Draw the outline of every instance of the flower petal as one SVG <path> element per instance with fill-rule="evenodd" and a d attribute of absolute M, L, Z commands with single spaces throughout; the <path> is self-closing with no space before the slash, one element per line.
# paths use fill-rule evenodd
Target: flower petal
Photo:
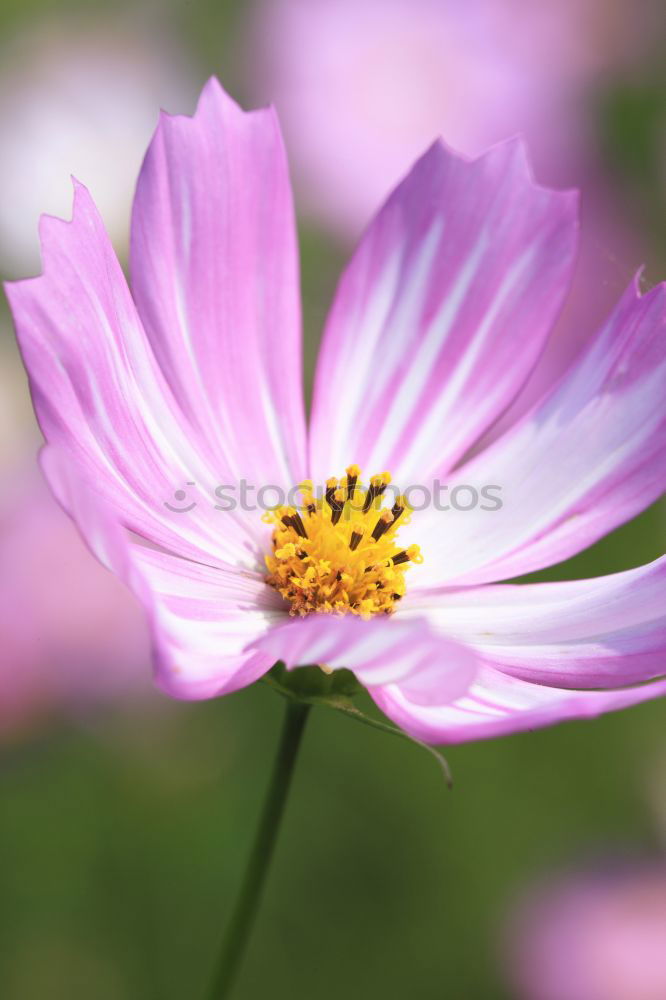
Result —
<path fill-rule="evenodd" d="M 153 605 L 152 626 L 154 639 L 156 679 L 161 688 L 174 697 L 184 699 L 203 699 L 225 694 L 251 684 L 271 668 L 274 661 L 263 652 L 247 653 L 247 647 L 272 624 L 283 620 L 284 613 L 277 600 L 260 576 L 241 571 L 208 567 L 142 547 L 131 547 L 131 558 L 151 592 Z"/>
<path fill-rule="evenodd" d="M 205 86 L 194 118 L 163 114 L 141 170 L 133 209 L 131 251 L 132 286 L 147 334 L 176 400 L 226 460 L 226 467 L 236 482 L 244 477 L 257 487 L 272 483 L 287 489 L 305 476 L 305 426 L 302 391 L 299 280 L 295 223 L 287 163 L 277 118 L 273 109 L 243 113 L 213 77 Z"/>
<path fill-rule="evenodd" d="M 256 559 L 257 539 L 236 513 L 215 511 L 213 491 L 228 471 L 205 437 L 179 407 L 156 362 L 131 299 L 127 284 L 88 191 L 75 181 L 73 217 L 70 223 L 48 217 L 41 218 L 43 275 L 6 286 L 23 355 L 28 370 L 35 409 L 46 440 L 67 452 L 77 465 L 78 473 L 128 527 L 166 548 L 207 561 L 253 564 Z M 177 488 L 190 484 L 188 503 L 195 493 L 195 507 L 184 514 L 167 506 Z"/>
<path fill-rule="evenodd" d="M 332 669 L 350 668 L 372 694 L 378 687 L 400 680 L 413 698 L 420 703 L 452 701 L 467 690 L 476 671 L 476 659 L 469 649 L 451 640 L 442 638 L 431 631 L 425 620 L 398 620 L 384 616 L 375 616 L 366 621 L 353 614 L 320 613 L 291 620 L 272 629 L 256 643 L 255 648 L 270 655 L 271 660 L 281 660 L 290 668 L 320 664 Z"/>
<path fill-rule="evenodd" d="M 642 297 L 634 283 L 581 359 L 577 361 L 550 394 L 500 439 L 456 472 L 456 481 L 480 489 L 489 483 L 501 487 L 502 508 L 484 511 L 482 504 L 470 511 L 441 513 L 431 508 L 414 518 L 409 539 L 423 542 L 426 560 L 420 571 L 418 585 L 424 587 L 455 583 L 465 585 L 508 579 L 566 559 L 645 508 L 662 494 L 666 477 L 666 356 L 663 345 L 666 328 L 666 284 L 659 285 Z"/>
<path fill-rule="evenodd" d="M 355 461 L 370 472 L 389 468 L 402 487 L 450 469 L 514 398 L 536 361 L 567 290 L 575 253 L 577 197 L 575 193 L 546 191 L 533 183 L 522 142 L 512 139 L 470 163 L 438 143 L 431 147 L 393 194 L 370 227 L 343 276 L 329 317 L 316 374 L 310 454 L 314 478 L 321 479 Z"/>
<path fill-rule="evenodd" d="M 492 738 L 551 725 L 566 720 L 595 717 L 606 712 L 625 708 L 666 694 L 666 679 L 636 687 L 606 691 L 571 691 L 530 683 L 483 665 L 468 694 L 453 704 L 436 706 L 419 704 L 398 684 L 390 685 L 373 694 L 374 699 L 385 714 L 416 738 L 433 743 L 460 743 L 479 739 Z"/>
<path fill-rule="evenodd" d="M 259 575 L 248 572 L 209 567 L 132 543 L 125 532 L 102 502 L 95 498 L 77 476 L 71 461 L 64 455 L 47 446 L 41 457 L 44 472 L 58 501 L 73 518 L 94 555 L 129 587 L 142 603 L 150 621 L 157 683 L 169 694 L 180 699 L 202 699 L 224 694 L 250 684 L 269 669 L 274 662 L 264 652 L 246 652 L 246 647 L 282 616 L 276 598 Z"/>
<path fill-rule="evenodd" d="M 648 565 L 613 575 L 579 581 L 469 588 L 438 595 L 407 596 L 401 606 L 401 615 L 417 618 L 426 615 L 431 627 L 475 649 L 480 661 L 535 684 L 571 688 L 614 688 L 640 683 L 666 674 L 666 556 Z"/>

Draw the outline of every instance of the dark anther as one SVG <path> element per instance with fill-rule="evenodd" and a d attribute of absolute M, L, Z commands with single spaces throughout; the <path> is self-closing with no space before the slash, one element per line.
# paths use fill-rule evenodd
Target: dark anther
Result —
<path fill-rule="evenodd" d="M 304 538 L 308 537 L 302 520 L 299 513 L 297 512 L 291 515 L 286 515 L 281 518 L 283 524 L 288 527 L 293 527 L 296 532 L 300 537 Z"/>
<path fill-rule="evenodd" d="M 347 499 L 350 500 L 352 499 L 356 485 L 358 477 L 354 475 L 348 475 L 347 480 Z"/>
<path fill-rule="evenodd" d="M 333 525 L 336 525 L 340 520 L 344 507 L 344 496 L 340 490 L 329 491 L 327 493 L 327 500 L 332 510 L 331 520 Z"/>
<path fill-rule="evenodd" d="M 353 531 L 351 535 L 349 546 L 350 550 L 355 551 L 362 539 L 364 533 L 358 532 Z"/>
<path fill-rule="evenodd" d="M 368 488 L 365 498 L 363 509 L 363 513 L 367 513 L 374 499 L 378 496 L 380 491 L 374 486 L 371 484 Z"/>
<path fill-rule="evenodd" d="M 304 526 L 300 513 L 296 512 L 293 516 L 293 521 L 295 529 L 300 537 L 307 538 L 307 533 Z"/>
<path fill-rule="evenodd" d="M 331 521 L 333 525 L 336 525 L 339 521 L 341 517 L 344 505 L 333 507 L 332 512 Z"/>
<path fill-rule="evenodd" d="M 392 508 L 391 511 L 393 518 L 393 523 L 395 523 L 404 511 L 405 507 L 398 502 L 396 502 Z"/>
<path fill-rule="evenodd" d="M 373 540 L 378 541 L 382 536 L 391 526 L 393 522 L 386 514 L 386 511 L 378 520 L 372 533 Z"/>
<path fill-rule="evenodd" d="M 325 494 L 325 498 L 329 505 L 333 506 L 333 498 L 337 488 L 337 484 L 332 486 L 327 486 Z"/>

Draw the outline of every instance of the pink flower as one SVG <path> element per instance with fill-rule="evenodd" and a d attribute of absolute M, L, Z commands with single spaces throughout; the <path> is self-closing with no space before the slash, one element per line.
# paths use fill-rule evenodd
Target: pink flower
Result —
<path fill-rule="evenodd" d="M 510 972 L 519 1000 L 662 1000 L 666 995 L 666 959 L 663 952 L 666 935 L 666 870 L 663 865 L 654 863 L 597 872 L 591 871 L 574 874 L 543 887 L 523 902 L 511 924 L 509 946 Z"/>
<path fill-rule="evenodd" d="M 149 685 L 145 683 L 146 666 L 149 662 L 149 640 L 140 608 L 124 586 L 95 561 L 79 537 L 75 527 L 54 501 L 42 481 L 35 481 L 34 470 L 29 477 L 5 466 L 2 505 L 0 509 L 0 582 L 3 594 L 0 610 L 0 735 L 12 734 L 55 712 L 74 712 L 96 704 L 149 694 Z"/>
<path fill-rule="evenodd" d="M 383 710 L 411 734 L 437 743 L 491 736 L 630 705 L 661 694 L 666 648 L 666 559 L 611 577 L 578 582 L 519 586 L 492 584 L 566 559 L 651 503 L 661 492 L 665 472 L 666 290 L 661 286 L 642 296 L 635 281 L 577 363 L 537 406 L 471 461 L 464 457 L 509 404 L 532 369 L 565 296 L 575 254 L 577 196 L 535 186 L 520 141 L 508 141 L 471 163 L 434 144 L 375 218 L 341 279 L 320 351 L 309 430 L 303 412 L 296 238 L 286 161 L 276 117 L 271 109 L 244 114 L 211 79 L 193 118 L 163 116 L 141 171 L 132 215 L 131 294 L 87 190 L 77 183 L 72 222 L 42 220 L 43 276 L 9 285 L 8 292 L 40 422 L 48 444 L 43 463 L 53 488 L 97 553 L 140 597 L 151 618 L 158 684 L 177 698 L 206 698 L 235 690 L 261 677 L 277 661 L 351 668 Z M 502 497 L 467 510 L 410 510 L 400 496 L 378 511 L 388 480 L 384 468 L 402 485 L 462 484 L 479 497 Z M 219 487 L 241 482 L 287 490 L 300 484 L 302 514 L 293 505 L 268 515 L 228 501 Z M 355 493 L 356 463 L 375 475 L 367 492 Z M 326 498 L 316 500 L 314 483 L 326 484 Z"/>
<path fill-rule="evenodd" d="M 646 0 L 639 10 L 625 0 L 544 0 L 531 4 L 515 0 L 338 0 L 267 0 L 259 6 L 250 40 L 252 75 L 247 84 L 261 101 L 270 95 L 279 110 L 307 209 L 337 232 L 354 236 L 420 152 L 438 135 L 444 135 L 454 148 L 473 156 L 516 132 L 526 133 L 540 174 L 557 183 L 580 177 L 594 131 L 589 119 L 593 98 L 609 75 L 645 57 L 646 44 L 658 25 L 658 5 Z"/>

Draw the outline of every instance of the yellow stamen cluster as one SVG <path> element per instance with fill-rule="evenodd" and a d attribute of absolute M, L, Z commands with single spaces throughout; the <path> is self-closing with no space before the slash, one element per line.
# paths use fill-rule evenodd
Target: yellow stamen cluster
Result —
<path fill-rule="evenodd" d="M 311 612 L 351 612 L 366 617 L 379 613 L 391 613 L 405 592 L 405 572 L 411 564 L 423 561 L 418 546 L 413 545 L 405 549 L 396 544 L 397 528 L 408 522 L 411 511 L 403 497 L 399 497 L 390 508 L 382 509 L 382 497 L 391 479 L 388 473 L 372 476 L 368 488 L 359 483 L 360 469 L 353 464 L 341 480 L 327 479 L 324 497 L 315 497 L 311 480 L 300 484 L 301 503 L 296 507 L 281 506 L 265 514 L 263 519 L 274 525 L 272 554 L 267 556 L 268 584 L 276 589 L 291 605 L 290 615 L 305 615 Z"/>

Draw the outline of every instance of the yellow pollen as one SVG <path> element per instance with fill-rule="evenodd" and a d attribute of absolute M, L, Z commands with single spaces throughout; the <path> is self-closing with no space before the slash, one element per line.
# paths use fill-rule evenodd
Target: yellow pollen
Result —
<path fill-rule="evenodd" d="M 388 472 L 372 476 L 368 488 L 359 482 L 361 471 L 357 465 L 349 465 L 342 480 L 332 477 L 326 480 L 324 496 L 315 496 L 311 480 L 299 484 L 303 506 L 278 508 L 264 513 L 264 521 L 273 525 L 272 554 L 266 556 L 267 581 L 290 605 L 290 615 L 305 615 L 311 612 L 351 612 L 366 618 L 378 613 L 391 613 L 406 592 L 405 573 L 412 563 L 423 562 L 418 546 L 401 547 L 396 540 L 398 527 L 409 523 L 411 511 L 404 497 L 399 497 L 382 510 L 382 497 L 392 478 Z"/>

